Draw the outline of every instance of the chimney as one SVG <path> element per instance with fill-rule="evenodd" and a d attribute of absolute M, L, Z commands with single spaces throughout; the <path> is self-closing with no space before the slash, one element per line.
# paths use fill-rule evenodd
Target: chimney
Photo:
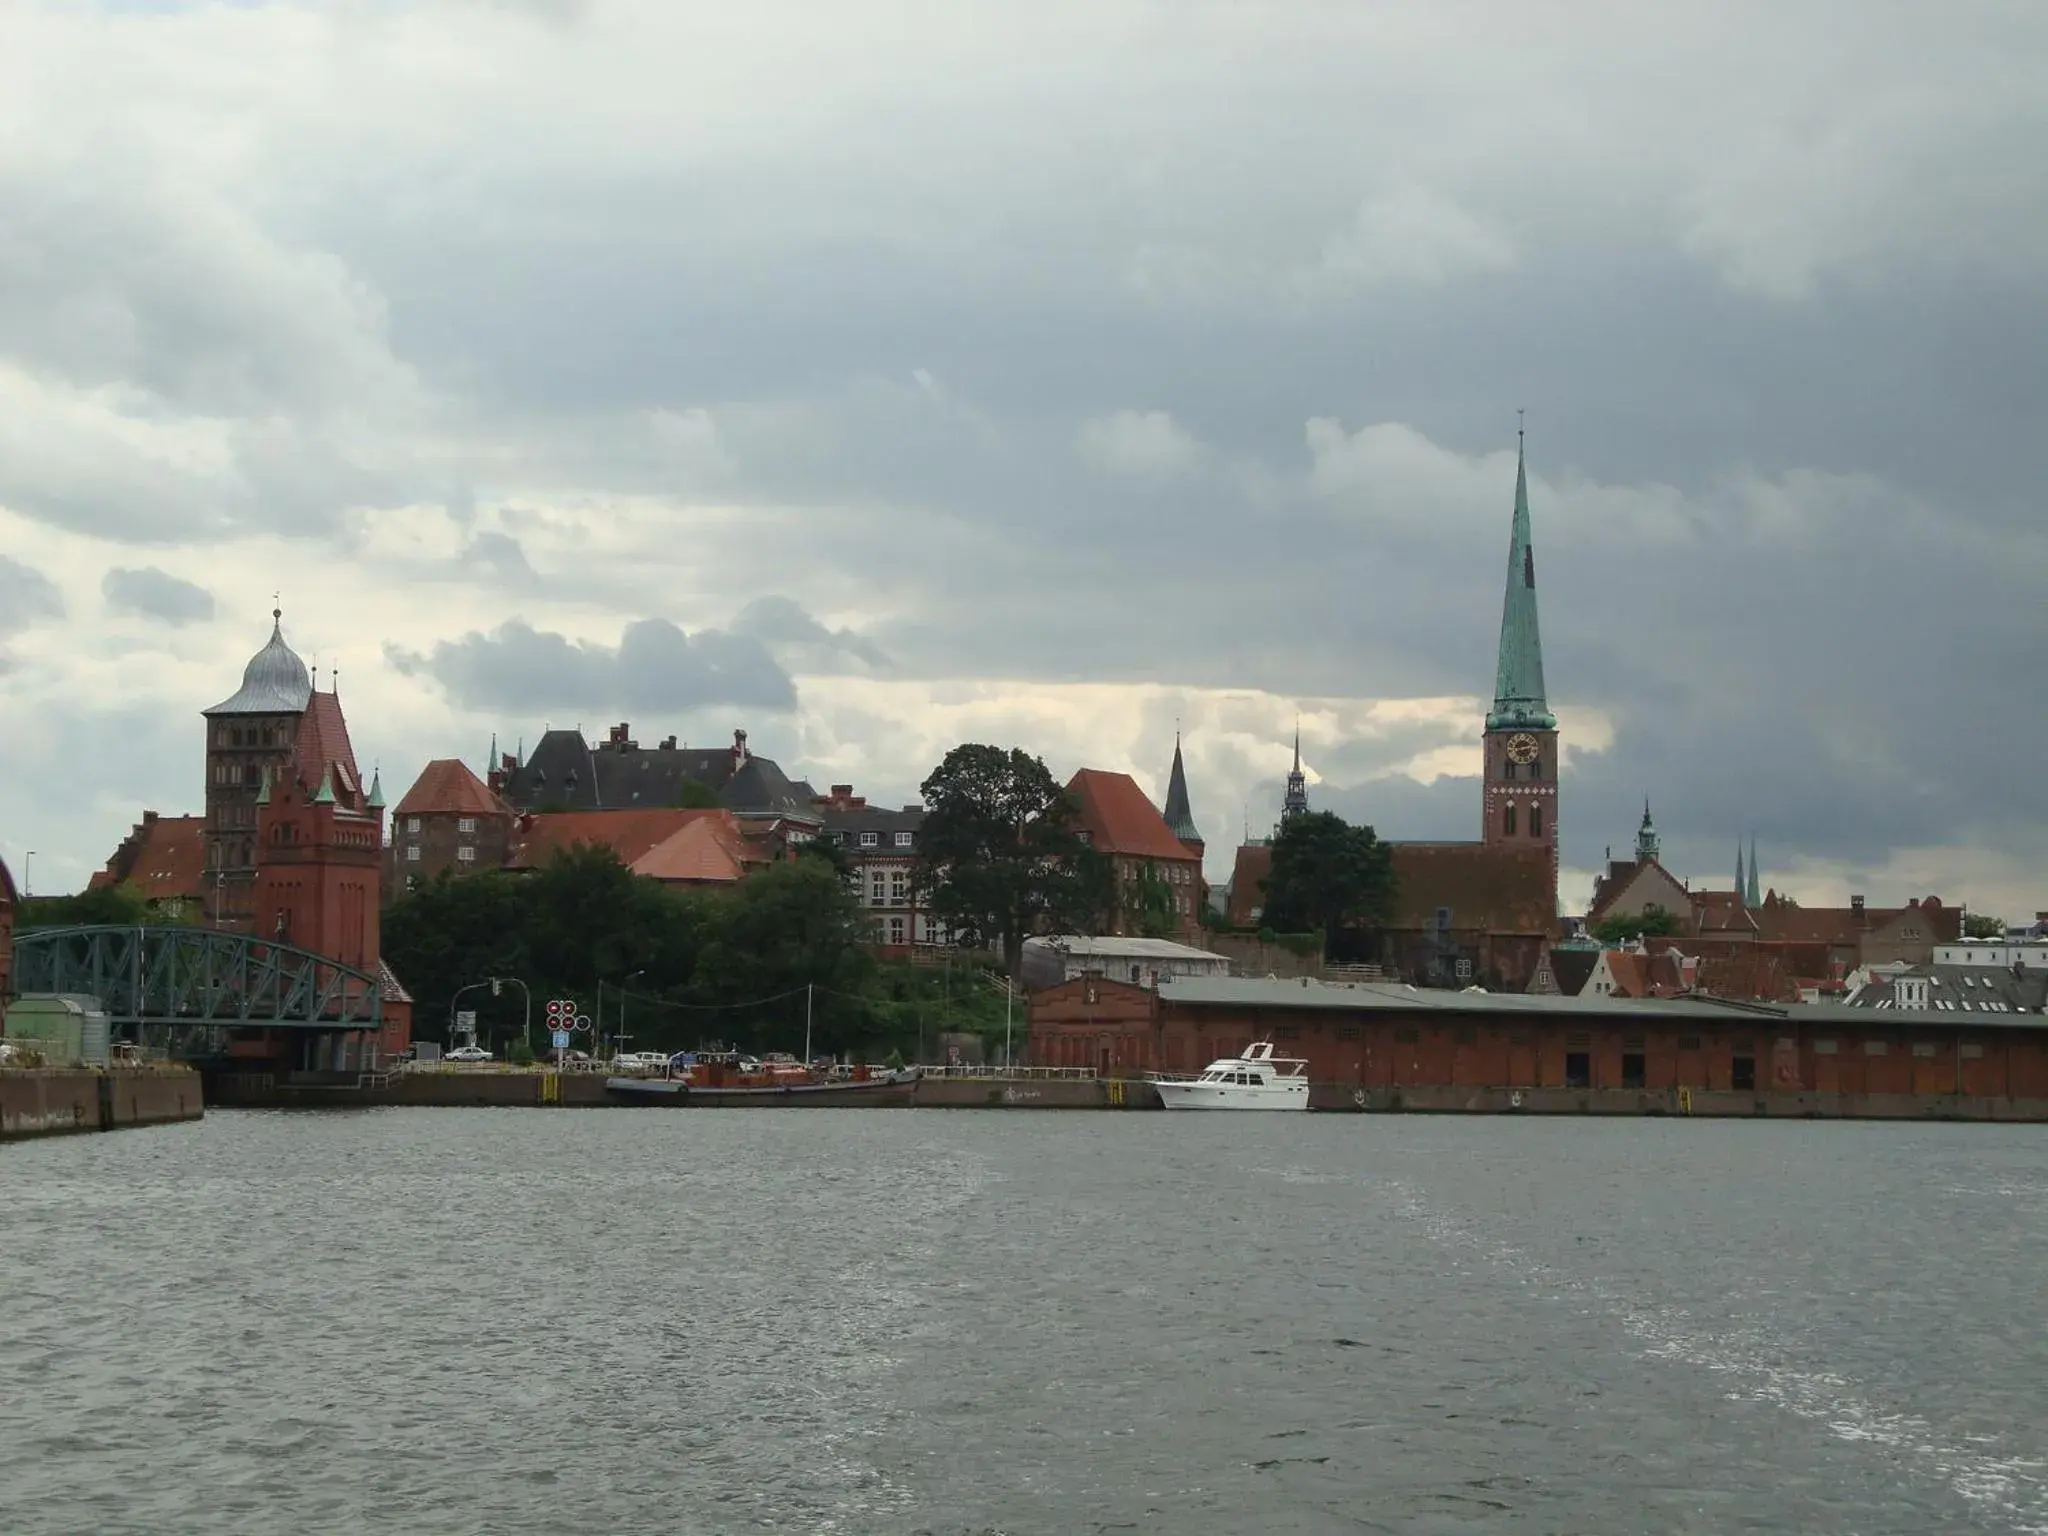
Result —
<path fill-rule="evenodd" d="M 744 729 L 735 729 L 732 751 L 735 771 L 748 760 L 747 733 Z"/>
<path fill-rule="evenodd" d="M 1860 894 L 1851 894 L 1851 906 L 1856 928 L 1861 930 L 1867 927 L 1866 898 Z"/>
<path fill-rule="evenodd" d="M 672 734 L 661 741 L 659 749 L 663 751 L 675 751 L 677 746 L 677 737 Z"/>
<path fill-rule="evenodd" d="M 159 813 L 153 810 L 144 810 L 142 817 L 143 825 L 146 827 L 158 821 Z"/>

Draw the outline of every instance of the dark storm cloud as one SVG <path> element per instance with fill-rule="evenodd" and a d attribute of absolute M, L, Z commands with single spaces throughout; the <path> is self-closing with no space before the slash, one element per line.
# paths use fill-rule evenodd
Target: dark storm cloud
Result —
<path fill-rule="evenodd" d="M 102 596 L 111 607 L 132 612 L 175 626 L 208 621 L 215 615 L 215 598 L 206 589 L 154 567 L 118 568 L 109 569 L 102 581 Z"/>
<path fill-rule="evenodd" d="M 884 670 L 890 666 L 889 656 L 851 627 L 828 629 L 792 599 L 772 594 L 749 603 L 735 619 L 731 628 L 735 634 L 751 637 L 766 644 L 789 646 L 827 666 L 834 654 L 844 653 L 874 670 Z"/>
<path fill-rule="evenodd" d="M 386 656 L 400 672 L 433 679 L 462 707 L 527 712 L 613 710 L 676 713 L 721 703 L 790 711 L 796 704 L 794 684 L 757 639 L 707 630 L 690 635 L 666 619 L 645 619 L 627 624 L 618 647 L 572 640 L 513 618 L 488 635 L 474 632 L 454 641 L 439 642 L 424 654 L 390 646 Z"/>

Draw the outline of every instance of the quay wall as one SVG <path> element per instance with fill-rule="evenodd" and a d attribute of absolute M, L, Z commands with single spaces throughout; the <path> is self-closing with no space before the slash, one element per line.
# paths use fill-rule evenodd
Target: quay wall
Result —
<path fill-rule="evenodd" d="M 1360 1113 L 1489 1114 L 1899 1120 L 2048 1123 L 2048 1098 L 1886 1093 L 1802 1093 L 1737 1091 L 1721 1089 L 1488 1088 L 1314 1084 L 1310 1096 L 1311 1111 Z"/>
<path fill-rule="evenodd" d="M 184 1067 L 100 1070 L 68 1068 L 0 1069 L 0 1140 L 102 1131 L 198 1119 L 203 1115 L 204 1099 L 200 1075 Z"/>
<path fill-rule="evenodd" d="M 1069 1109 L 1162 1109 L 1156 1088 L 1142 1080 L 1064 1078 L 1038 1079 L 966 1078 L 925 1077 L 917 1083 L 913 1098 L 914 1108 Z"/>

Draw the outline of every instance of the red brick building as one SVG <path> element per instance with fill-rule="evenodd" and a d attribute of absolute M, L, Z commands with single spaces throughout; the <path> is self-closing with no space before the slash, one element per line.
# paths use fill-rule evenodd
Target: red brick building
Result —
<path fill-rule="evenodd" d="M 1201 933 L 1201 913 L 1207 899 L 1198 844 L 1192 847 L 1170 828 L 1165 818 L 1128 774 L 1084 768 L 1076 772 L 1066 787 L 1077 803 L 1079 828 L 1090 846 L 1109 861 L 1115 901 L 1105 932 L 1124 936 L 1138 931 L 1138 911 L 1148 888 L 1164 892 L 1172 914 L 1172 931 L 1166 935 L 1192 944 Z"/>
<path fill-rule="evenodd" d="M 89 890 L 127 884 L 171 920 L 187 920 L 225 927 L 224 912 L 217 915 L 211 899 L 225 895 L 225 873 L 208 869 L 208 822 L 204 816 L 160 816 L 156 811 L 145 811 L 102 870 L 95 872 L 88 881 Z"/>
<path fill-rule="evenodd" d="M 2036 1016 L 1859 1010 L 1826 1006 L 1778 1009 L 1709 1000 L 1533 997 L 1371 985 L 1343 986 L 1236 978 L 1165 981 L 1156 994 L 1091 977 L 1033 995 L 1030 1058 L 1037 1064 L 1193 1072 L 1260 1039 L 1307 1060 L 1314 1083 L 1370 1090 L 1421 1090 L 1418 1101 L 1450 1110 L 1479 1104 L 1457 1095 L 1485 1090 L 1609 1089 L 1671 1094 L 1681 1089 L 1795 1099 L 1817 1095 L 2022 1100 L 2048 1115 L 2048 1019 Z"/>
<path fill-rule="evenodd" d="M 503 869 L 510 854 L 517 812 L 457 758 L 430 761 L 392 812 L 389 860 L 385 883 L 385 902 L 446 872 L 458 877 L 485 869 Z"/>

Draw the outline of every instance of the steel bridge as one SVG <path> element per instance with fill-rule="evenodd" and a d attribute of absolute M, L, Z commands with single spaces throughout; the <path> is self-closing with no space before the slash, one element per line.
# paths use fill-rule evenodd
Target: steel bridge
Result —
<path fill-rule="evenodd" d="M 168 926 L 82 926 L 18 931 L 14 939 L 14 988 L 18 994 L 53 993 L 96 996 L 116 1034 L 171 1030 L 175 1046 L 202 1051 L 222 1030 L 241 1027 L 322 1031 L 373 1031 L 382 1027 L 383 995 L 377 977 L 308 951 L 248 936 L 192 927 Z"/>

